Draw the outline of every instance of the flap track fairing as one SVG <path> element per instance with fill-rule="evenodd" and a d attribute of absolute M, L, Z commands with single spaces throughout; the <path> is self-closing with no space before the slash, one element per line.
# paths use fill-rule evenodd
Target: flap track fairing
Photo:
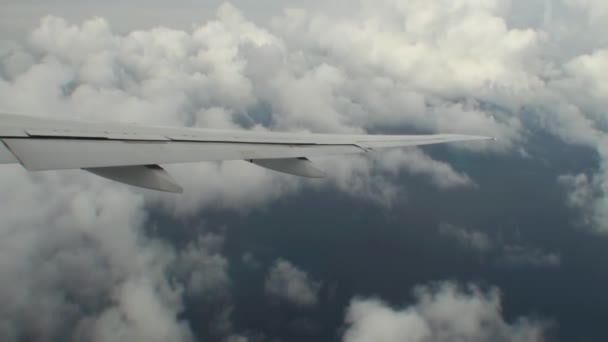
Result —
<path fill-rule="evenodd" d="M 140 165 L 138 166 L 104 167 L 96 168 L 85 168 L 84 170 L 105 178 L 133 186 L 174 193 L 182 193 L 183 189 L 160 165 Z"/>
<path fill-rule="evenodd" d="M 314 178 L 321 178 L 325 177 L 325 173 L 315 167 L 309 159 L 302 157 L 300 158 L 265 159 L 251 159 L 249 162 L 265 168 L 280 172 L 303 177 Z"/>

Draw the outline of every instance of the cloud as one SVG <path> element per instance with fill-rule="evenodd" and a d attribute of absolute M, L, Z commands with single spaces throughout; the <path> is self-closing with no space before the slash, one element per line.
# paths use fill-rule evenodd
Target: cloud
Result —
<path fill-rule="evenodd" d="M 231 335 L 224 341 L 227 342 L 248 342 L 249 340 L 248 338 L 243 336 L 237 335 Z"/>
<path fill-rule="evenodd" d="M 572 207 L 581 208 L 587 207 L 593 199 L 594 193 L 593 189 L 594 187 L 588 176 L 585 174 L 580 174 L 576 175 L 563 175 L 558 178 L 558 182 L 567 189 L 568 193 L 567 203 Z"/>
<path fill-rule="evenodd" d="M 222 237 L 210 234 L 203 235 L 180 250 L 165 241 L 149 236 L 144 229 L 149 223 L 142 195 L 126 191 L 124 187 L 75 171 L 32 174 L 25 173 L 17 166 L 4 166 L 0 172 L 6 181 L 0 183 L 0 199 L 3 221 L 0 225 L 0 272 L 4 275 L 0 285 L 0 298 L 4 304 L 0 310 L 0 339 L 4 341 L 31 340 L 79 339 L 98 341 L 167 341 L 192 341 L 193 337 L 188 324 L 179 317 L 184 305 L 183 296 L 216 298 L 230 290 L 226 259 L 220 254 Z"/>
<path fill-rule="evenodd" d="M 241 260 L 244 265 L 252 270 L 254 270 L 258 269 L 263 266 L 262 265 L 261 263 L 253 253 L 249 252 L 246 252 L 242 255 Z"/>
<path fill-rule="evenodd" d="M 332 185 L 344 193 L 349 194 L 356 198 L 361 198 L 362 194 L 366 198 L 376 203 L 389 207 L 394 203 L 394 201 L 401 192 L 399 187 L 397 187 L 380 172 L 374 172 L 373 160 L 368 159 L 367 156 L 353 156 L 351 155 L 338 158 L 316 158 L 312 161 L 319 165 L 322 170 L 326 171 L 329 181 L 321 182 L 315 185 L 319 188 L 326 189 Z"/>
<path fill-rule="evenodd" d="M 4 275 L 0 284 L 0 297 L 4 304 L 0 310 L 0 338 L 4 341 L 69 339 L 73 334 L 87 340 L 110 341 L 123 339 L 159 341 L 163 340 L 190 341 L 192 336 L 188 326 L 177 317 L 182 305 L 179 288 L 174 287 L 166 276 L 166 271 L 175 258 L 175 251 L 162 241 L 147 236 L 141 231 L 146 220 L 143 197 L 85 176 L 80 172 L 29 174 L 23 173 L 18 167 L 8 166 L 1 169 L 3 180 L 0 184 L 0 199 L 3 221 L 0 225 L 0 272 Z"/>
<path fill-rule="evenodd" d="M 561 254 L 554 252 L 548 252 L 536 247 L 526 246 L 516 243 L 505 241 L 501 238 L 493 236 L 486 232 L 460 227 L 444 222 L 439 225 L 439 234 L 447 238 L 452 239 L 459 243 L 460 245 L 477 253 L 482 257 L 481 262 L 489 261 L 501 266 L 513 267 L 552 268 L 561 266 Z"/>
<path fill-rule="evenodd" d="M 499 291 L 494 288 L 486 292 L 473 285 L 463 288 L 453 283 L 445 282 L 432 286 L 419 286 L 415 291 L 415 304 L 396 310 L 380 300 L 359 298 L 353 299 L 347 310 L 345 322 L 347 326 L 343 336 L 343 341 L 348 342 L 377 341 L 438 341 L 490 341 L 535 342 L 544 341 L 544 336 L 547 326 L 544 322 L 520 316 L 514 323 L 507 322 L 503 316 Z"/>
<path fill-rule="evenodd" d="M 223 244 L 223 237 L 210 233 L 203 236 L 199 236 L 198 240 L 190 243 L 180 251 L 173 265 L 172 270 L 184 285 L 187 295 L 191 297 L 206 297 L 215 298 L 225 296 L 230 286 L 230 280 L 227 273 L 228 261 L 221 253 L 221 248 Z"/>
<path fill-rule="evenodd" d="M 598 233 L 604 235 L 608 233 L 608 190 L 608 160 L 607 156 L 608 146 L 605 139 L 598 146 L 600 160 L 599 161 L 599 166 L 597 170 L 582 172 L 578 174 L 565 174 L 558 177 L 557 182 L 566 192 L 565 196 L 566 204 L 570 207 L 580 211 L 580 221 L 573 223 L 582 225 L 585 228 L 590 228 L 592 232 Z"/>
<path fill-rule="evenodd" d="M 482 253 L 491 251 L 494 247 L 494 242 L 489 235 L 481 231 L 469 230 L 452 225 L 448 223 L 441 223 L 439 227 L 439 233 L 444 236 L 449 237 L 454 239 L 464 246 L 480 252 Z"/>
<path fill-rule="evenodd" d="M 433 184 L 440 189 L 446 189 L 458 187 L 469 187 L 474 185 L 473 181 L 465 174 L 455 171 L 449 164 L 434 160 L 416 148 L 404 150 L 394 150 L 384 153 L 379 153 L 376 157 L 378 162 L 383 170 L 394 173 L 403 170 L 415 175 L 424 175 L 428 176 Z"/>
<path fill-rule="evenodd" d="M 317 187 L 327 187 L 334 186 L 342 191 L 358 198 L 363 194 L 367 198 L 389 208 L 404 190 L 396 186 L 400 174 L 405 173 L 426 178 L 432 185 L 441 190 L 447 190 L 463 188 L 475 188 L 475 184 L 466 174 L 456 171 L 448 164 L 431 158 L 416 148 L 410 148 L 406 150 L 397 149 L 386 151 L 374 152 L 367 156 L 348 156 L 325 158 L 314 158 L 314 163 L 319 165 L 321 169 L 325 170 L 328 177 L 328 181 L 316 184 Z"/>
<path fill-rule="evenodd" d="M 516 267 L 522 266 L 533 267 L 559 267 L 561 264 L 561 256 L 557 253 L 548 253 L 538 249 L 515 245 L 508 245 L 504 247 L 504 253 L 500 261 L 501 262 L 509 266 Z"/>
<path fill-rule="evenodd" d="M 282 259 L 278 259 L 271 268 L 265 281 L 265 291 L 267 295 L 282 300 L 299 307 L 311 307 L 316 305 L 318 301 L 318 293 L 322 284 L 311 279 L 309 275 L 292 264 L 288 261 Z"/>

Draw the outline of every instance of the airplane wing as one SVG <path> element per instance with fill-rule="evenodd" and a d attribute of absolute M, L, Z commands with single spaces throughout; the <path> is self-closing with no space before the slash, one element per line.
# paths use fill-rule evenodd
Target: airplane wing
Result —
<path fill-rule="evenodd" d="M 356 135 L 288 133 L 163 127 L 118 123 L 89 122 L 40 118 L 17 115 L 0 114 L 0 164 L 19 163 L 30 171 L 69 169 L 83 169 L 98 175 L 123 183 L 162 191 L 181 192 L 181 188 L 159 164 L 199 162 L 206 161 L 245 160 L 269 169 L 305 177 L 323 177 L 323 172 L 315 168 L 307 157 L 371 152 L 378 149 L 474 140 L 489 140 L 494 138 L 480 136 L 445 134 L 419 135 Z"/>

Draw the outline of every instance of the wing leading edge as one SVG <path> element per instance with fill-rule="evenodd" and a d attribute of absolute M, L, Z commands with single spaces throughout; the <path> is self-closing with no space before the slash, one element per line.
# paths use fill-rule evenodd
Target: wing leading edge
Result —
<path fill-rule="evenodd" d="M 178 192 L 182 190 L 158 164 L 232 160 L 247 160 L 257 165 L 278 171 L 308 177 L 322 177 L 322 172 L 314 167 L 306 157 L 360 153 L 364 153 L 378 149 L 475 140 L 491 140 L 491 137 L 451 134 L 415 135 L 350 135 L 285 133 L 161 127 L 128 124 L 55 120 L 14 115 L 0 114 L 0 163 L 19 163 L 31 171 L 67 169 L 83 169 L 107 178 L 132 185 L 164 191 Z"/>

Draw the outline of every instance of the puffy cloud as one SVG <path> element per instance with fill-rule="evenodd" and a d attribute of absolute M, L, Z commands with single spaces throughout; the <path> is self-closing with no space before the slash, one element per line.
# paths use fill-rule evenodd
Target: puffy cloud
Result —
<path fill-rule="evenodd" d="M 275 27 L 284 30 L 287 44 L 301 43 L 297 48 L 325 51 L 327 63 L 334 64 L 350 77 L 345 89 L 350 98 L 356 98 L 349 111 L 356 121 L 368 126 L 385 122 L 404 122 L 428 130 L 447 130 L 457 132 L 485 132 L 512 140 L 517 139 L 518 121 L 509 121 L 490 111 L 471 108 L 459 111 L 453 110 L 453 102 L 466 98 L 486 100 L 482 93 L 492 92 L 487 86 L 514 88 L 537 85 L 536 76 L 528 71 L 527 61 L 532 61 L 538 47 L 536 34 L 530 30 L 509 29 L 493 6 L 479 6 L 478 2 L 462 2 L 454 6 L 452 2 L 408 2 L 386 1 L 381 3 L 365 3 L 357 21 L 342 17 L 338 20 L 320 15 L 309 15 L 305 12 L 290 12 L 275 22 Z"/>
<path fill-rule="evenodd" d="M 590 204 L 594 196 L 594 187 L 593 183 L 586 174 L 579 174 L 577 175 L 563 175 L 558 178 L 558 182 L 565 187 L 568 192 L 567 202 L 570 206 L 578 208 L 585 208 Z"/>
<path fill-rule="evenodd" d="M 604 162 L 601 167 L 595 174 L 589 175 L 583 173 L 576 175 L 563 175 L 558 178 L 558 183 L 564 188 L 567 193 L 566 200 L 569 206 L 581 211 L 583 224 L 592 226 L 596 232 L 604 234 L 608 232 L 608 173 Z"/>
<path fill-rule="evenodd" d="M 3 221 L 0 225 L 1 247 L 0 272 L 4 275 L 0 285 L 0 298 L 4 304 L 0 311 L 0 339 L 4 341 L 68 339 L 102 341 L 192 341 L 193 337 L 188 324 L 178 317 L 184 307 L 183 298 L 211 298 L 215 301 L 227 299 L 230 283 L 227 273 L 228 261 L 220 254 L 223 237 L 207 233 L 179 250 L 167 242 L 150 236 L 144 230 L 149 223 L 142 195 L 126 191 L 123 187 L 76 171 L 27 174 L 15 166 L 6 166 L 0 172 L 12 182 L 0 182 Z"/>
<path fill-rule="evenodd" d="M 375 156 L 382 169 L 393 173 L 402 170 L 407 170 L 409 173 L 417 175 L 427 175 L 433 184 L 442 189 L 457 187 L 470 186 L 474 185 L 471 179 L 465 174 L 456 171 L 449 165 L 443 162 L 437 161 L 431 158 L 427 155 L 423 153 L 418 149 L 399 149 L 384 153 L 380 153 Z"/>
<path fill-rule="evenodd" d="M 227 273 L 228 261 L 221 253 L 221 247 L 223 243 L 223 237 L 213 234 L 207 234 L 198 238 L 198 241 L 191 242 L 184 248 L 179 253 L 173 265 L 172 270 L 184 285 L 187 295 L 191 297 L 213 297 L 226 296 L 225 292 L 230 288 L 230 280 Z"/>
<path fill-rule="evenodd" d="M 400 192 L 398 188 L 380 173 L 374 172 L 373 163 L 365 156 L 346 156 L 338 158 L 323 158 L 315 159 L 314 162 L 319 164 L 321 169 L 325 170 L 331 183 L 323 182 L 316 185 L 325 187 L 333 185 L 342 191 L 358 198 L 364 197 L 387 207 L 392 205 Z"/>
<path fill-rule="evenodd" d="M 288 261 L 282 259 L 278 259 L 269 271 L 268 275 L 265 282 L 265 290 L 267 294 L 273 297 L 287 302 L 299 307 L 310 307 L 316 305 L 318 300 L 318 293 L 322 284 L 311 279 L 309 275 L 292 264 Z"/>
<path fill-rule="evenodd" d="M 607 189 L 608 169 L 608 140 L 605 127 L 605 109 L 608 104 L 608 91 L 605 73 L 608 68 L 607 56 L 608 52 L 603 48 L 577 56 L 566 64 L 566 76 L 556 84 L 562 94 L 569 100 L 568 111 L 573 113 L 579 119 L 573 124 L 567 124 L 562 130 L 563 134 L 573 141 L 591 146 L 597 150 L 599 159 L 599 168 L 591 172 L 580 173 L 576 175 L 563 175 L 558 178 L 558 182 L 563 185 L 568 192 L 567 203 L 573 207 L 581 209 L 584 216 L 584 223 L 590 225 L 598 232 L 604 233 L 608 232 L 607 220 L 608 216 L 608 193 Z M 598 6 L 588 2 L 580 2 L 581 6 Z"/>
<path fill-rule="evenodd" d="M 180 182 L 184 189 L 184 193 L 179 196 L 162 193 L 149 193 L 147 197 L 151 202 L 158 203 L 168 212 L 178 216 L 195 214 L 202 208 L 222 208 L 243 212 L 262 207 L 276 199 L 294 192 L 302 186 L 302 181 L 296 177 L 282 174 L 261 168 L 245 161 L 229 161 L 231 162 L 172 165 L 167 165 L 166 169 Z"/>
<path fill-rule="evenodd" d="M 0 272 L 3 276 L 0 286 L 0 297 L 4 304 L 0 310 L 0 340 L 11 341 L 26 339 L 41 340 L 67 339 L 74 335 L 83 339 L 100 341 L 133 340 L 164 340 L 189 341 L 192 337 L 188 326 L 176 316 L 181 310 L 180 290 L 169 282 L 165 272 L 173 261 L 175 253 L 169 245 L 143 234 L 142 229 L 146 221 L 143 198 L 111 184 L 86 176 L 79 172 L 27 174 L 14 165 L 0 169 L 3 178 L 12 180 L 0 182 L 0 199 L 3 221 L 0 225 L 0 260 Z"/>
<path fill-rule="evenodd" d="M 448 190 L 458 188 L 474 188 L 475 184 L 466 174 L 456 171 L 448 164 L 431 158 L 416 148 L 411 148 L 406 150 L 395 149 L 389 151 L 375 152 L 365 156 L 349 156 L 326 158 L 315 158 L 314 162 L 319 165 L 321 169 L 325 170 L 329 181 L 317 183 L 316 186 L 335 186 L 344 192 L 360 198 L 362 196 L 390 208 L 398 196 L 404 191 L 395 185 L 394 180 L 403 172 L 423 177 L 429 180 L 432 185 L 442 190 Z"/>
<path fill-rule="evenodd" d="M 345 318 L 347 327 L 342 341 L 351 342 L 376 341 L 421 341 L 493 341 L 498 340 L 503 341 L 524 342 L 543 341 L 546 323 L 520 316 L 514 323 L 507 322 L 503 316 L 499 292 L 495 288 L 485 292 L 472 285 L 462 288 L 452 283 L 447 282 L 433 286 L 420 286 L 415 291 L 416 303 L 401 309 L 395 309 L 380 300 L 357 298 L 352 300 Z"/>

